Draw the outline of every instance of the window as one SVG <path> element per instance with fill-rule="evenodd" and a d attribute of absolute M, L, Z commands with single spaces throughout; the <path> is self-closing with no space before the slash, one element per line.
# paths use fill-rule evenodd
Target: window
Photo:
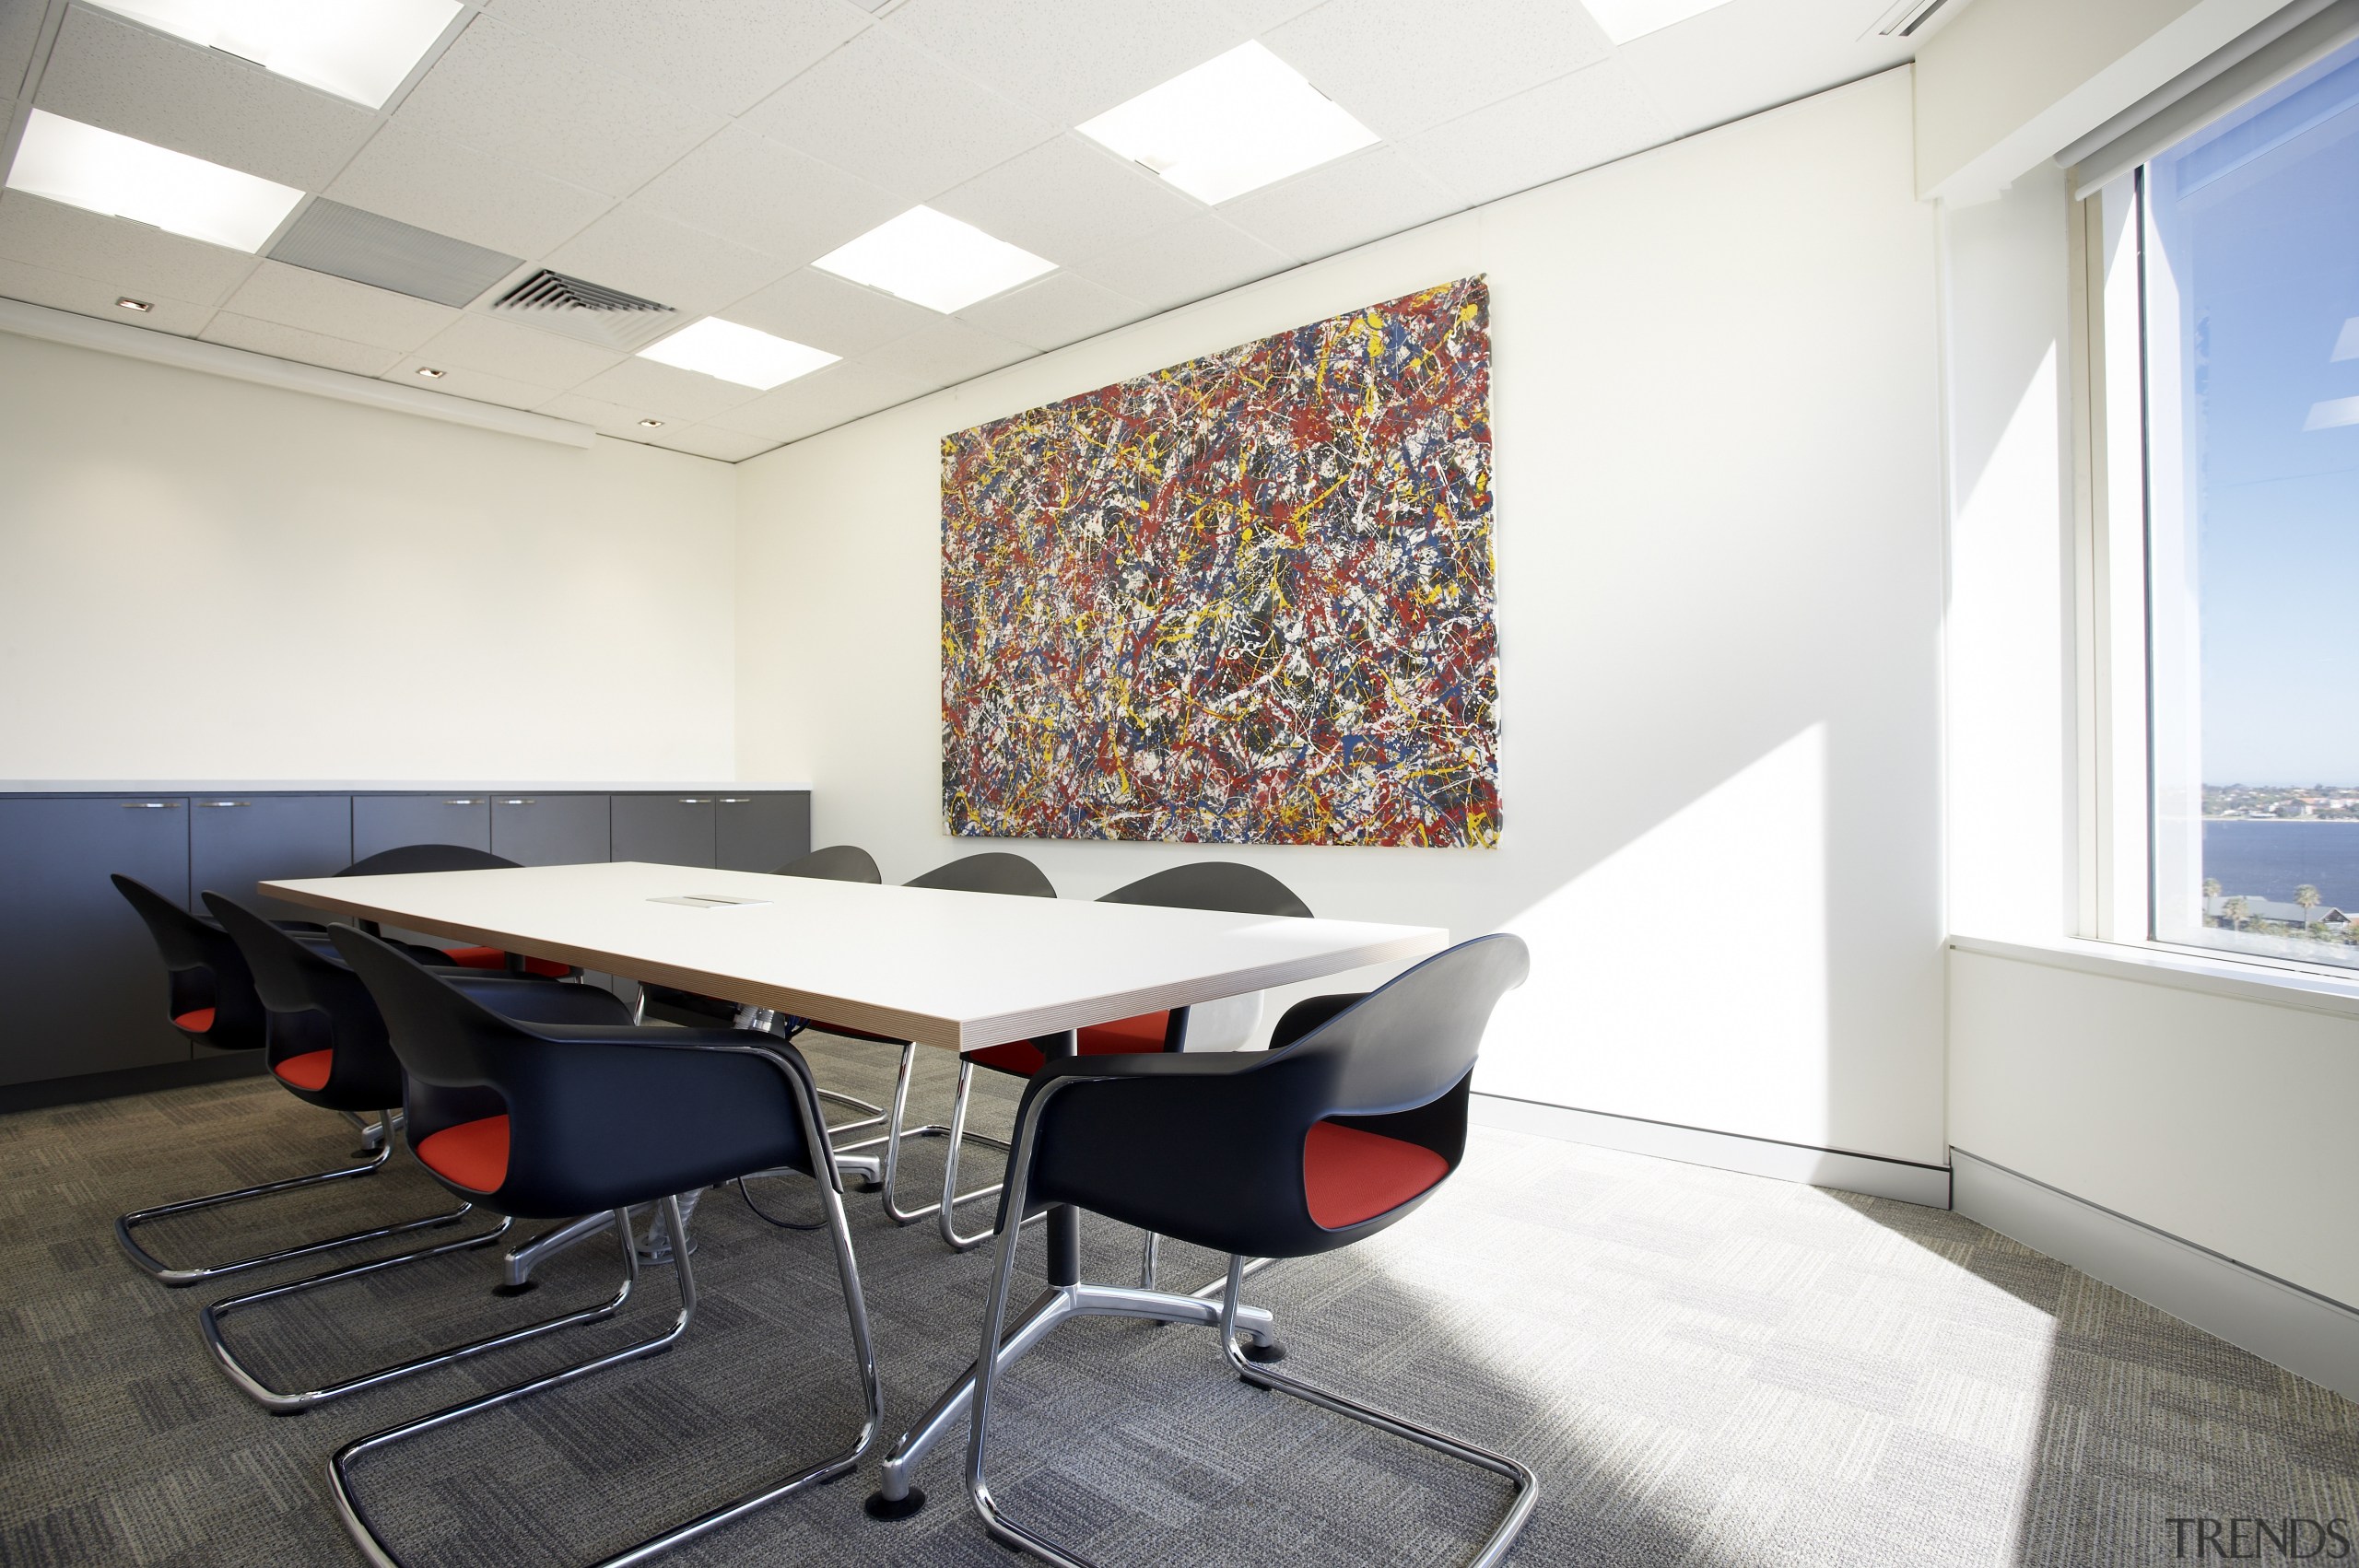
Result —
<path fill-rule="evenodd" d="M 2100 229 L 2107 473 L 2143 481 L 2107 485 L 2114 670 L 2145 670 L 2144 713 L 2120 713 L 2111 726 L 2113 770 L 2126 781 L 2143 772 L 2142 798 L 2115 813 L 2110 834 L 2125 867 L 2140 847 L 2145 887 L 2116 894 L 2112 933 L 2274 958 L 2359 967 L 2359 43 L 2343 47 L 2154 157 L 2104 193 Z M 2110 682 L 2113 706 L 2128 709 L 2135 683 Z M 2143 758 L 2124 758 L 2126 736 L 2143 741 Z M 2121 917 L 2142 904 L 2144 931 Z"/>

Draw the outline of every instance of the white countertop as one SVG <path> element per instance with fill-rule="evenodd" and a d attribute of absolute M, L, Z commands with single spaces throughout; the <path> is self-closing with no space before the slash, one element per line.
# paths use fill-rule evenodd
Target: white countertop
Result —
<path fill-rule="evenodd" d="M 256 793 L 447 793 L 514 794 L 535 791 L 549 793 L 760 793 L 810 790 L 808 782 L 745 781 L 669 781 L 359 780 L 227 780 L 203 779 L 70 780 L 0 780 L 0 794 L 71 794 L 75 793 L 175 795 Z"/>

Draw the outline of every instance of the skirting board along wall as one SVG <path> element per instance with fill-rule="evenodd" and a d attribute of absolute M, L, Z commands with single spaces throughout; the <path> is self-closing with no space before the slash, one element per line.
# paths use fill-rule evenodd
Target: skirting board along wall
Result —
<path fill-rule="evenodd" d="M 1477 1092 L 1471 1098 L 1473 1117 L 1477 1123 L 1763 1176 L 1942 1208 L 1952 1207 L 1951 1172 L 1942 1167 L 1546 1104 Z"/>
<path fill-rule="evenodd" d="M 1954 1206 L 1959 1212 L 2325 1387 L 2359 1399 L 2359 1310 L 1961 1150 L 1953 1150 Z"/>

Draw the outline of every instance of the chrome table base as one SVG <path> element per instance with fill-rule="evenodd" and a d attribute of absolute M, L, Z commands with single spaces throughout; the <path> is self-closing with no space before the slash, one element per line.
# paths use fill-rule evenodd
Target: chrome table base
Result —
<path fill-rule="evenodd" d="M 1080 1283 L 1049 1288 L 1005 1336 L 996 1360 L 997 1369 L 1003 1371 L 1039 1345 L 1059 1324 L 1082 1316 L 1112 1316 L 1210 1327 L 1220 1324 L 1220 1305 L 1200 1298 L 1121 1286 Z M 925 1494 L 912 1483 L 916 1469 L 945 1436 L 961 1436 L 969 1422 L 978 1368 L 970 1367 L 896 1444 L 883 1462 L 879 1487 L 864 1504 L 873 1518 L 901 1518 L 921 1507 Z M 1246 1305 L 1237 1310 L 1237 1329 L 1264 1352 L 1283 1355 L 1270 1312 Z"/>
<path fill-rule="evenodd" d="M 393 1153 L 392 1114 L 381 1117 L 373 1153 L 363 1164 L 202 1197 L 121 1215 L 115 1222 L 115 1236 L 133 1263 L 168 1286 L 183 1287 L 235 1272 L 270 1265 L 385 1237 L 455 1223 L 472 1211 L 464 1202 L 452 1210 L 414 1221 L 376 1227 L 264 1253 L 223 1264 L 174 1268 L 153 1257 L 135 1238 L 133 1231 L 164 1219 L 320 1185 L 370 1176 L 383 1168 Z"/>

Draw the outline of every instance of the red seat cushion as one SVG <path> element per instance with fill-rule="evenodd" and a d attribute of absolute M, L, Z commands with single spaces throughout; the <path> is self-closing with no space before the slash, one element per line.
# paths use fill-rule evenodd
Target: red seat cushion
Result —
<path fill-rule="evenodd" d="M 320 1049 L 288 1058 L 273 1065 L 272 1071 L 289 1085 L 317 1093 L 324 1088 L 330 1078 L 334 1054 L 332 1049 Z"/>
<path fill-rule="evenodd" d="M 1328 1230 L 1345 1228 L 1386 1213 L 1439 1184 L 1450 1168 L 1441 1156 L 1417 1144 L 1322 1120 L 1310 1128 L 1304 1148 L 1304 1177 L 1309 1211 L 1315 1223 Z"/>
<path fill-rule="evenodd" d="M 194 1010 L 176 1016 L 171 1020 L 175 1026 L 191 1033 L 203 1034 L 209 1032 L 214 1024 L 217 1010 L 209 1007 Z"/>
<path fill-rule="evenodd" d="M 472 1191 L 491 1193 L 504 1183 L 510 1151 L 510 1118 L 503 1115 L 461 1123 L 428 1135 L 417 1142 L 414 1150 L 420 1162 L 450 1182 Z"/>
<path fill-rule="evenodd" d="M 503 970 L 507 968 L 509 954 L 498 948 L 486 945 L 444 949 L 444 954 L 454 965 L 476 969 Z M 536 958 L 525 958 L 522 965 L 525 973 L 551 977 L 564 977 L 571 973 L 570 966 L 550 960 Z"/>
<path fill-rule="evenodd" d="M 1157 1012 L 1079 1029 L 1076 1054 L 1086 1056 L 1160 1053 L 1165 1047 L 1169 1016 L 1167 1012 Z M 1045 1063 L 1044 1054 L 1029 1041 L 1015 1041 L 968 1053 L 969 1059 L 981 1066 L 1025 1078 L 1036 1075 Z"/>

